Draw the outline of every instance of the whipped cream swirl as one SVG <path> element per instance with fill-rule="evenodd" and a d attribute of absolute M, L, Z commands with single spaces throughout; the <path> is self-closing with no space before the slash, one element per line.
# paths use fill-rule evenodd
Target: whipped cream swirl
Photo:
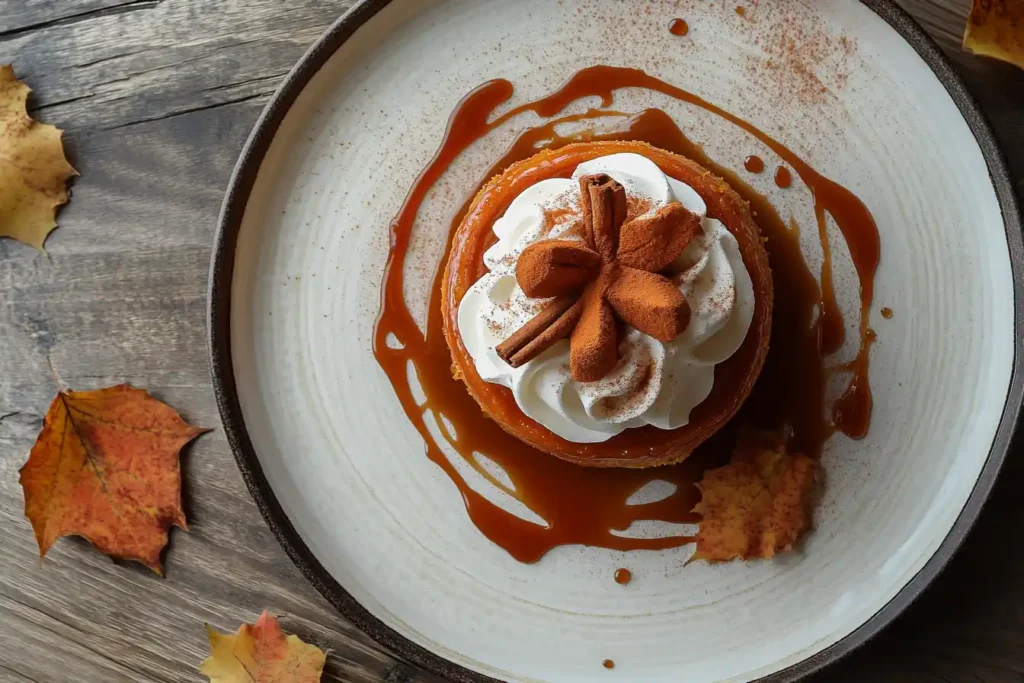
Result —
<path fill-rule="evenodd" d="M 465 293 L 458 310 L 459 333 L 482 379 L 510 388 L 521 411 L 559 436 L 575 443 L 602 442 L 629 428 L 653 425 L 662 429 L 675 429 L 688 423 L 691 410 L 709 396 L 714 383 L 714 366 L 736 353 L 745 338 L 754 313 L 754 290 L 734 236 L 717 220 L 706 217 L 706 202 L 689 186 L 664 174 L 654 162 L 638 154 L 622 153 L 597 158 L 579 165 L 570 179 L 545 179 L 522 192 L 492 227 L 499 240 L 483 255 L 488 271 Z M 580 220 L 580 176 L 605 173 L 623 185 L 632 206 L 647 216 L 674 200 L 701 217 L 702 229 L 670 269 L 669 275 L 685 297 L 692 311 L 688 328 L 671 342 L 663 343 L 628 326 L 620 342 L 618 365 L 597 382 L 576 382 L 569 373 L 569 340 L 562 340 L 519 368 L 512 368 L 499 357 L 494 348 L 536 315 L 548 300 L 528 298 L 516 282 L 515 272 L 518 255 L 529 245 L 544 238 L 580 239 L 572 229 Z"/>

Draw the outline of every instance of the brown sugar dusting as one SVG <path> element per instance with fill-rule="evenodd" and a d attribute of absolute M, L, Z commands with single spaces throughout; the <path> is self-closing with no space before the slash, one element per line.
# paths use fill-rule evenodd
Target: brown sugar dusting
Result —
<path fill-rule="evenodd" d="M 689 25 L 683 18 L 674 18 L 669 25 L 669 32 L 676 36 L 684 36 L 688 34 L 689 30 Z"/>
<path fill-rule="evenodd" d="M 821 20 L 813 10 L 794 2 L 761 3 L 758 10 L 770 13 L 766 20 L 751 25 L 752 41 L 761 53 L 753 52 L 747 57 L 746 72 L 753 82 L 763 87 L 779 106 L 798 104 L 822 104 L 828 102 L 830 94 L 844 89 L 855 66 L 858 49 L 857 41 L 844 33 L 837 33 Z"/>
<path fill-rule="evenodd" d="M 625 585 L 629 584 L 632 579 L 632 574 L 630 570 L 625 568 L 621 568 L 615 571 L 614 578 L 616 582 L 621 585 Z"/>
<path fill-rule="evenodd" d="M 734 11 L 738 15 L 742 17 L 746 17 L 747 12 L 745 7 L 743 6 L 736 6 Z"/>

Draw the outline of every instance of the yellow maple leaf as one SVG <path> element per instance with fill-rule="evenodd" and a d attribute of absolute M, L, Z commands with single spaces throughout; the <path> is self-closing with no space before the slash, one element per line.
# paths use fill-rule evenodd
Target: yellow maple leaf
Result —
<path fill-rule="evenodd" d="M 285 635 L 281 629 L 277 619 L 264 611 L 255 625 L 243 624 L 235 635 L 223 634 L 206 625 L 212 654 L 201 664 L 200 671 L 210 679 L 210 683 L 319 683 L 327 657 L 318 647 L 305 643 L 295 635 Z"/>
<path fill-rule="evenodd" d="M 68 201 L 66 181 L 77 173 L 65 158 L 61 140 L 61 129 L 34 121 L 27 113 L 26 102 L 30 89 L 15 78 L 11 65 L 0 65 L 0 237 L 11 237 L 41 250 L 48 234 L 56 227 L 55 212 L 57 207 Z"/>
<path fill-rule="evenodd" d="M 43 428 L 19 474 L 25 497 L 25 512 L 33 527 L 42 557 L 59 537 L 79 534 L 111 557 L 139 561 L 162 575 L 161 553 L 172 525 L 188 530 L 181 504 L 180 448 L 205 430 L 188 425 L 173 409 L 143 391 L 124 384 L 95 391 L 62 391 L 53 401 L 45 417 Z"/>
<path fill-rule="evenodd" d="M 1024 68 L 1024 0 L 974 0 L 963 42 L 963 47 L 970 52 L 1003 60 Z"/>
<path fill-rule="evenodd" d="M 726 466 L 706 471 L 698 486 L 703 497 L 693 510 L 702 515 L 696 540 L 697 550 L 693 558 L 715 562 L 771 558 L 778 552 L 790 549 L 809 524 L 809 498 L 817 467 L 816 461 L 803 455 L 786 453 L 783 448 L 757 446 L 739 448 Z"/>

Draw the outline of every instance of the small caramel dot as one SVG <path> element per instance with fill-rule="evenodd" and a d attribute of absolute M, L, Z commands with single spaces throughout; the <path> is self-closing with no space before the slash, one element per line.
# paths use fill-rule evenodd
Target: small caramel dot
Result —
<path fill-rule="evenodd" d="M 747 171 L 753 173 L 760 173 L 765 169 L 764 161 L 759 157 L 755 155 L 749 155 L 744 162 L 744 166 Z"/>
<path fill-rule="evenodd" d="M 781 166 L 777 170 L 775 176 L 775 182 L 777 186 L 784 189 L 790 187 L 792 183 L 792 175 L 788 168 Z"/>

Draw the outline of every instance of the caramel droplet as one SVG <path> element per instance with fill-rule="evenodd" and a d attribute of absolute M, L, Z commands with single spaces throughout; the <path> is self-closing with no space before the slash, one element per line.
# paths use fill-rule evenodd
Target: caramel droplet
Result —
<path fill-rule="evenodd" d="M 742 6 L 736 6 L 735 11 L 736 14 L 742 17 L 746 17 L 746 8 Z"/>
<path fill-rule="evenodd" d="M 893 317 L 893 310 L 887 307 L 883 307 L 881 310 L 881 314 L 883 318 L 890 319 Z"/>
<path fill-rule="evenodd" d="M 625 585 L 631 582 L 632 576 L 631 571 L 625 568 L 620 568 L 615 572 L 614 577 L 616 582 L 621 585 Z"/>
<path fill-rule="evenodd" d="M 775 182 L 777 186 L 784 189 L 790 187 L 792 183 L 792 175 L 788 168 L 781 166 L 777 170 L 775 176 Z"/>
<path fill-rule="evenodd" d="M 614 661 L 610 659 L 607 659 L 602 662 L 603 667 L 607 669 L 612 669 L 616 666 L 615 665 Z"/>
<path fill-rule="evenodd" d="M 746 170 L 752 173 L 761 173 L 764 169 L 765 165 L 763 160 L 759 157 L 755 155 L 749 155 L 744 162 L 744 166 Z"/>
<path fill-rule="evenodd" d="M 669 25 L 669 30 L 673 35 L 680 36 L 684 36 L 688 34 L 689 28 L 688 24 L 684 19 L 676 18 L 671 21 Z"/>

